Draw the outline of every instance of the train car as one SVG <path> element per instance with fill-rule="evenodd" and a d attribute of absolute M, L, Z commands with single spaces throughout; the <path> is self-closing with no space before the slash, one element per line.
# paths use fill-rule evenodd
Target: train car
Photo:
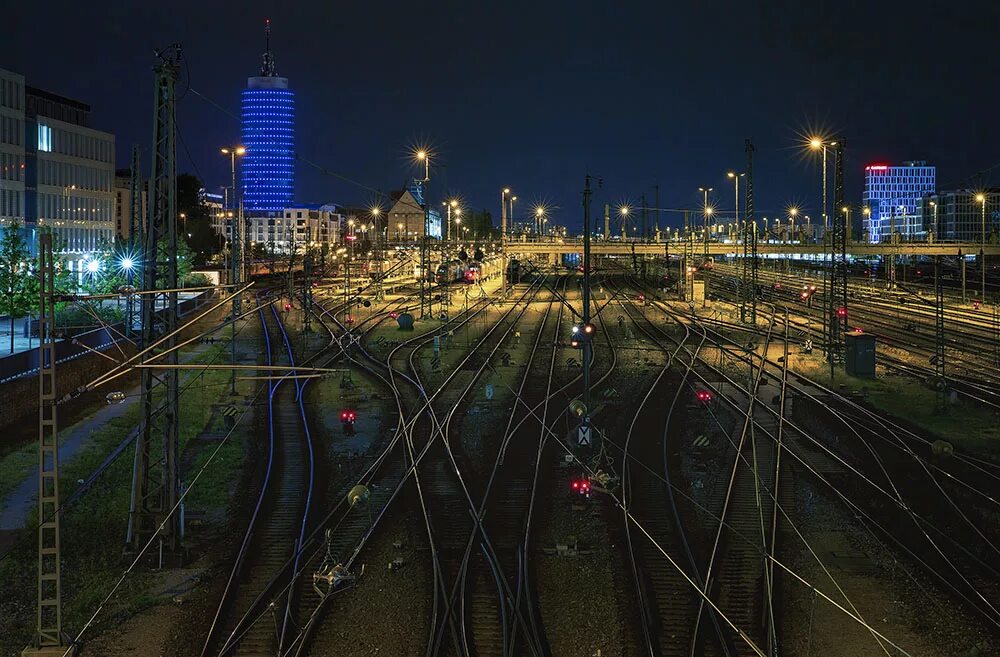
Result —
<path fill-rule="evenodd" d="M 458 259 L 453 259 L 438 266 L 435 277 L 435 283 L 444 284 L 464 280 L 467 269 L 467 265 Z"/>
<path fill-rule="evenodd" d="M 470 283 L 476 283 L 484 280 L 484 265 L 479 261 L 474 260 L 470 261 L 464 275 L 466 281 Z"/>
<path fill-rule="evenodd" d="M 519 259 L 512 258 L 507 265 L 507 279 L 510 284 L 515 284 L 520 282 L 522 270 Z"/>

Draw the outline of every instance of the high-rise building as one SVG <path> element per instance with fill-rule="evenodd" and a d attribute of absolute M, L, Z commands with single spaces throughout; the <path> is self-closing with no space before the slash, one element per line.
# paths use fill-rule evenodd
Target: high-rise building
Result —
<path fill-rule="evenodd" d="M 918 212 L 922 197 L 935 191 L 936 179 L 936 168 L 923 161 L 909 161 L 900 166 L 873 164 L 865 167 L 865 183 L 863 195 L 864 206 L 870 210 L 863 227 L 872 243 L 888 238 L 893 230 L 905 238 L 920 237 L 924 231 Z"/>
<path fill-rule="evenodd" d="M 295 157 L 294 93 L 288 88 L 288 78 L 276 76 L 275 63 L 269 47 L 270 24 L 266 22 L 266 46 L 259 75 L 248 78 L 247 87 L 242 93 L 242 144 L 247 149 L 241 163 L 241 179 L 245 212 L 250 215 L 281 211 L 293 205 Z"/>

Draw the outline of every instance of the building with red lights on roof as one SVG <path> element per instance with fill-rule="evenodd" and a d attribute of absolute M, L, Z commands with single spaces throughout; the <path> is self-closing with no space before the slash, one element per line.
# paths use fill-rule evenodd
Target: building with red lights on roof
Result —
<path fill-rule="evenodd" d="M 900 166 L 881 163 L 870 164 L 865 167 L 864 206 L 871 212 L 864 219 L 862 227 L 871 242 L 887 241 L 894 232 L 906 240 L 926 234 L 919 211 L 923 197 L 936 191 L 936 168 L 923 161 L 907 161 Z"/>

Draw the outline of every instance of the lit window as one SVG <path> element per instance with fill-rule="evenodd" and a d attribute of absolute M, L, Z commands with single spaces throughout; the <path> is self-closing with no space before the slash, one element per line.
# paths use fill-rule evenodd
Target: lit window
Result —
<path fill-rule="evenodd" d="M 52 151 L 52 145 L 53 139 L 51 127 L 42 124 L 38 124 L 38 142 L 37 147 L 39 151 L 50 152 Z"/>

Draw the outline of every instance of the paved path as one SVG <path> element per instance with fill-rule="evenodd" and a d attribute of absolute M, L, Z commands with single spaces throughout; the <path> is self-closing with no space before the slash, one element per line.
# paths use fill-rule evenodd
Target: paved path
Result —
<path fill-rule="evenodd" d="M 91 416 L 75 424 L 67 437 L 60 437 L 59 452 L 60 464 L 66 464 L 88 445 L 94 432 L 112 420 L 122 416 L 139 401 L 139 385 L 126 391 L 127 401 L 121 404 L 104 406 Z M 30 512 L 36 505 L 38 484 L 34 469 L 15 487 L 0 504 L 0 532 L 23 528 Z M 180 358 L 181 362 L 191 362 L 208 349 L 209 345 L 198 344 Z M 61 491 L 64 495 L 69 491 Z M 196 376 L 195 372 L 189 376 Z"/>

